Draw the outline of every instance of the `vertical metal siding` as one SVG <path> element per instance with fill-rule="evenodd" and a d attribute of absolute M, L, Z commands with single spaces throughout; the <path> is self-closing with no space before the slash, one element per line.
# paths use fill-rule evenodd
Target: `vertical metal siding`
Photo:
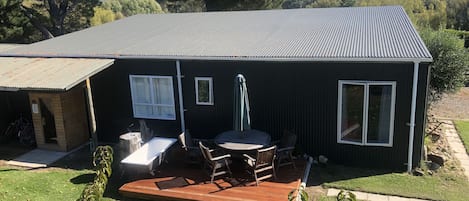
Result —
<path fill-rule="evenodd" d="M 97 123 L 97 131 L 99 140 L 104 141 L 117 142 L 120 135 L 126 132 L 129 125 L 133 123 L 135 128 L 139 128 L 138 118 L 133 118 L 132 103 L 130 90 L 129 77 L 130 74 L 139 75 L 152 75 L 173 76 L 173 89 L 175 104 L 176 120 L 165 120 L 147 119 L 145 123 L 152 129 L 156 135 L 163 136 L 170 136 L 175 137 L 179 131 L 180 125 L 180 120 L 178 104 L 176 70 L 174 61 L 138 60 L 117 60 L 113 66 L 92 78 L 91 83 L 93 94 Z"/>
<path fill-rule="evenodd" d="M 273 139 L 279 139 L 284 129 L 293 129 L 299 136 L 298 142 L 300 150 L 315 156 L 322 154 L 337 162 L 349 164 L 369 166 L 403 167 L 406 161 L 407 145 L 407 126 L 405 125 L 409 118 L 410 99 L 411 71 L 412 64 L 342 64 L 320 63 L 280 63 L 258 62 L 207 62 L 194 61 L 190 62 L 182 62 L 181 66 L 184 77 L 184 93 L 186 112 L 187 127 L 192 130 L 192 134 L 198 137 L 212 138 L 219 132 L 232 129 L 232 80 L 237 73 L 243 73 L 247 80 L 252 107 L 252 128 L 263 130 L 271 134 Z M 396 111 L 394 141 L 393 147 L 378 147 L 338 144 L 336 139 L 337 89 L 337 83 L 339 79 L 374 80 L 392 80 L 397 81 Z M 215 106 L 195 106 L 193 80 L 195 76 L 210 76 L 214 78 L 214 86 Z"/>
<path fill-rule="evenodd" d="M 196 138 L 212 138 L 221 132 L 232 129 L 233 79 L 236 74 L 241 73 L 246 76 L 251 103 L 252 127 L 270 133 L 273 139 L 279 139 L 284 129 L 291 129 L 298 134 L 298 146 L 300 151 L 315 156 L 322 154 L 330 158 L 333 162 L 363 166 L 375 166 L 405 168 L 404 164 L 407 160 L 408 128 L 406 124 L 409 120 L 412 74 L 412 63 L 397 64 L 343 63 L 298 63 L 203 61 L 181 61 L 184 103 L 186 126 Z M 338 144 L 336 131 L 337 117 L 337 84 L 339 79 L 348 80 L 391 80 L 397 82 L 394 139 L 393 147 L 378 147 Z M 129 122 L 134 121 L 128 83 L 128 74 L 138 74 L 175 75 L 174 62 L 169 62 L 150 60 L 131 60 L 127 61 L 116 61 L 115 65 L 94 79 L 98 126 L 102 139 L 116 141 L 120 131 L 124 131 Z M 195 91 L 194 80 L 196 76 L 213 77 L 214 106 L 195 105 Z M 159 134 L 176 137 L 179 126 L 179 115 L 176 121 L 165 121 L 153 120 L 148 123 Z M 417 122 L 416 139 L 421 138 L 423 130 L 424 94 L 419 93 Z M 425 81 L 426 77 L 421 75 L 420 80 Z M 416 149 L 422 146 L 416 141 Z M 423 81 L 419 87 L 425 88 Z M 422 75 L 427 71 L 422 70 Z"/>

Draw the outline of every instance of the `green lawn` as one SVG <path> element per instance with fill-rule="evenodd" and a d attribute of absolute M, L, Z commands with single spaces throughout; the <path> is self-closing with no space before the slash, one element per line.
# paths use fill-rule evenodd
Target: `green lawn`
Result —
<path fill-rule="evenodd" d="M 465 145 L 466 150 L 469 154 L 469 121 L 454 121 L 457 130 L 462 140 L 464 145 Z"/>
<path fill-rule="evenodd" d="M 406 173 L 394 173 L 390 172 L 348 167 L 335 165 L 330 165 L 319 169 L 321 179 L 324 181 L 323 186 L 344 189 L 392 195 L 398 195 L 402 196 L 436 200 L 463 201 L 467 200 L 467 189 L 469 189 L 469 183 L 466 178 L 453 172 L 444 171 L 434 174 L 434 176 L 412 176 Z"/>
<path fill-rule="evenodd" d="M 73 201 L 79 198 L 80 194 L 88 181 L 93 178 L 92 171 L 88 170 L 76 170 L 58 169 L 39 171 L 23 170 L 5 167 L 0 167 L 0 200 L 4 201 L 15 200 L 47 201 L 52 200 L 68 200 Z"/>

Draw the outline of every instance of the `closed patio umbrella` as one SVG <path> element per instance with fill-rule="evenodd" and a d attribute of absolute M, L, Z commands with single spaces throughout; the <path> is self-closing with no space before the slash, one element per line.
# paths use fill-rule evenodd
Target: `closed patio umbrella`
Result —
<path fill-rule="evenodd" d="M 242 131 L 246 130 L 251 129 L 250 122 L 250 114 L 249 116 L 250 111 L 248 93 L 247 89 L 246 80 L 243 75 L 239 74 L 235 77 L 234 86 L 234 109 L 233 113 L 234 125 L 234 130 L 237 131 Z"/>

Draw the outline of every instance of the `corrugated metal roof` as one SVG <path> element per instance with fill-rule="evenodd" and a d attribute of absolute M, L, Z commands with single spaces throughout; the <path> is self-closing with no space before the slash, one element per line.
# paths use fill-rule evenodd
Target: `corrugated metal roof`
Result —
<path fill-rule="evenodd" d="M 23 44 L 18 44 L 4 43 L 0 43 L 0 52 L 6 51 L 12 49 L 19 47 L 24 46 Z"/>
<path fill-rule="evenodd" d="M 84 59 L 62 58 L 28 58 L 4 57 L 0 59 L 0 90 L 6 91 L 27 90 L 58 90 L 63 91 L 68 90 L 93 75 L 113 64 L 114 60 L 112 59 Z"/>
<path fill-rule="evenodd" d="M 248 11 L 192 13 L 144 15 L 138 15 L 110 23 L 76 32 L 8 51 L 2 55 L 17 56 L 78 57 L 187 59 L 256 60 L 296 60 L 353 61 L 380 60 L 411 60 L 418 59 L 431 62 L 431 56 L 402 7 L 398 6 L 386 6 L 384 7 L 363 7 Z"/>

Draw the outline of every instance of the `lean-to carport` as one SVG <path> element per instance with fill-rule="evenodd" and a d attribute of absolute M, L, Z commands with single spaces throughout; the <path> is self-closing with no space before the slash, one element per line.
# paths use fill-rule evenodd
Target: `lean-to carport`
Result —
<path fill-rule="evenodd" d="M 32 118 L 38 147 L 48 149 L 66 151 L 74 148 L 87 141 L 89 137 L 88 132 L 91 132 L 93 139 L 97 139 L 95 133 L 96 128 L 90 83 L 90 77 L 112 65 L 114 61 L 113 59 L 90 59 L 68 58 L 42 58 L 2 57 L 0 60 L 0 91 L 28 91 Z"/>

